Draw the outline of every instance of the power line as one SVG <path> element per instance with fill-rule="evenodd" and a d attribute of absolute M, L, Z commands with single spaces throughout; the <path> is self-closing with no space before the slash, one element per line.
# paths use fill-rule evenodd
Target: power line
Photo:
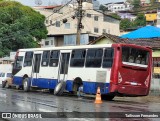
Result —
<path fill-rule="evenodd" d="M 67 5 L 73 1 L 71 0 L 64 5 L 57 10 L 59 11 L 60 10 Z M 47 18 L 48 18 L 57 12 L 53 12 L 53 13 L 46 17 Z"/>

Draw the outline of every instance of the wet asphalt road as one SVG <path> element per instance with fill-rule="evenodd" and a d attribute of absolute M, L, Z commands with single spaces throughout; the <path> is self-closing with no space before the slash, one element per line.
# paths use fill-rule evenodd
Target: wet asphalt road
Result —
<path fill-rule="evenodd" d="M 53 115 L 57 114 L 52 112 L 76 112 L 77 114 L 80 112 L 114 112 L 112 115 L 116 114 L 115 112 L 126 112 L 126 114 L 134 114 L 133 112 L 139 113 L 140 114 L 146 112 L 160 112 L 160 97 L 149 96 L 145 97 L 117 97 L 112 101 L 105 101 L 104 100 L 102 104 L 95 104 L 94 101 L 94 97 L 90 97 L 86 96 L 81 99 L 77 98 L 76 96 L 72 96 L 67 94 L 65 94 L 62 96 L 54 96 L 54 95 L 47 92 L 40 91 L 24 92 L 22 91 L 24 90 L 9 89 L 1 88 L 0 86 L 0 112 L 19 112 L 23 114 L 30 112 L 35 113 L 42 112 L 46 112 L 49 114 L 55 116 Z M 24 118 L 0 119 L 0 121 L 16 121 L 18 120 L 23 121 L 27 120 L 32 121 L 45 121 L 49 120 L 54 121 L 94 121 L 116 121 L 123 120 L 127 121 L 134 120 L 139 121 L 143 120 L 148 121 L 158 121 L 160 120 L 160 116 L 159 114 L 159 118 L 128 118 L 112 118 L 114 117 L 108 118 L 96 118 L 86 117 L 91 113 L 85 113 L 84 118 L 75 118 L 77 117 L 69 118 L 63 118 L 63 116 L 60 118 L 55 118 L 39 119 L 32 119 L 34 118 L 26 119 Z"/>

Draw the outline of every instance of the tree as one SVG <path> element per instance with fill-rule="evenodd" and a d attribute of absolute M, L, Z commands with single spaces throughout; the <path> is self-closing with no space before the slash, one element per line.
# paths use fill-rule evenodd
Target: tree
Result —
<path fill-rule="evenodd" d="M 133 0 L 132 3 L 133 7 L 134 5 L 133 9 L 137 10 L 135 9 L 140 8 L 141 1 L 139 0 Z"/>
<path fill-rule="evenodd" d="M 138 14 L 136 19 L 134 21 L 134 25 L 135 27 L 146 26 L 146 19 L 144 14 Z"/>
<path fill-rule="evenodd" d="M 38 45 L 37 42 L 38 42 L 42 39 L 47 37 L 47 31 L 46 27 L 44 23 L 45 19 L 45 17 L 39 13 L 35 11 L 31 8 L 27 6 L 24 6 L 18 2 L 10 1 L 2 1 L 4 0 L 0 1 L 0 25 L 0 48 L 1 52 L 0 53 L 0 57 L 9 54 L 10 51 L 17 51 L 17 49 L 22 48 L 38 47 L 36 46 Z"/>
<path fill-rule="evenodd" d="M 103 5 L 102 4 L 99 6 L 99 10 L 103 11 L 103 12 L 107 11 L 107 8 Z"/>
<path fill-rule="evenodd" d="M 121 30 L 125 30 L 132 27 L 133 24 L 132 23 L 129 19 L 125 18 L 126 19 L 122 19 L 120 23 L 120 28 Z"/>

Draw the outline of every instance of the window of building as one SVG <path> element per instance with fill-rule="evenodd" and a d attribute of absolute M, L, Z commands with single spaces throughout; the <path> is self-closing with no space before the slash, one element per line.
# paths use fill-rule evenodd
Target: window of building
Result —
<path fill-rule="evenodd" d="M 55 25 L 56 23 L 56 27 L 60 27 L 60 21 L 56 21 Z"/>
<path fill-rule="evenodd" d="M 49 41 L 45 41 L 45 44 L 46 46 L 49 45 Z"/>
<path fill-rule="evenodd" d="M 98 28 L 95 27 L 94 30 L 95 33 L 98 33 Z"/>
<path fill-rule="evenodd" d="M 50 51 L 44 51 L 43 53 L 41 65 L 44 66 L 48 66 L 49 63 Z"/>
<path fill-rule="evenodd" d="M 110 29 L 108 29 L 108 34 L 110 34 Z"/>
<path fill-rule="evenodd" d="M 76 45 L 76 36 L 74 35 L 64 35 L 64 45 Z"/>
<path fill-rule="evenodd" d="M 91 14 L 87 13 L 87 17 L 90 18 L 91 18 Z"/>
<path fill-rule="evenodd" d="M 102 67 L 104 68 L 108 68 L 112 67 L 113 61 L 114 49 L 112 48 L 106 48 L 104 52 L 103 62 L 103 66 Z"/>
<path fill-rule="evenodd" d="M 103 49 L 88 49 L 87 53 L 86 62 L 85 66 L 88 67 L 101 67 L 102 57 L 103 53 Z"/>
<path fill-rule="evenodd" d="M 70 23 L 65 23 L 65 29 L 70 29 Z"/>
<path fill-rule="evenodd" d="M 58 50 L 53 50 L 52 52 L 51 50 L 50 59 L 49 66 L 53 67 L 57 67 L 58 65 L 59 57 L 60 51 Z"/>
<path fill-rule="evenodd" d="M 72 53 L 70 66 L 73 67 L 83 67 L 84 65 L 85 60 L 86 50 L 85 49 L 82 49 L 78 50 L 73 50 Z"/>
<path fill-rule="evenodd" d="M 50 20 L 50 25 L 52 25 L 52 20 Z"/>
<path fill-rule="evenodd" d="M 33 52 L 27 52 L 25 53 L 24 66 L 23 64 L 24 67 L 29 66 L 33 65 L 32 64 L 33 54 Z"/>
<path fill-rule="evenodd" d="M 97 21 L 98 21 L 98 16 L 94 16 L 94 20 Z"/>
<path fill-rule="evenodd" d="M 153 57 L 153 67 L 160 67 L 160 57 Z"/>
<path fill-rule="evenodd" d="M 103 29 L 103 33 L 106 33 L 106 29 Z"/>
<path fill-rule="evenodd" d="M 53 45 L 53 40 L 49 40 L 51 41 L 51 45 Z"/>
<path fill-rule="evenodd" d="M 46 24 L 48 24 L 48 20 L 46 20 Z"/>

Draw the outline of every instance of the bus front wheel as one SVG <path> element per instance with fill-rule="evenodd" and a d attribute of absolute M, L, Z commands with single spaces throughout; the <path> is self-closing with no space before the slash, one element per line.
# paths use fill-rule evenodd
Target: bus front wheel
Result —
<path fill-rule="evenodd" d="M 29 79 L 27 78 L 26 77 L 23 81 L 23 89 L 26 93 L 27 92 L 30 90 L 29 82 Z"/>

